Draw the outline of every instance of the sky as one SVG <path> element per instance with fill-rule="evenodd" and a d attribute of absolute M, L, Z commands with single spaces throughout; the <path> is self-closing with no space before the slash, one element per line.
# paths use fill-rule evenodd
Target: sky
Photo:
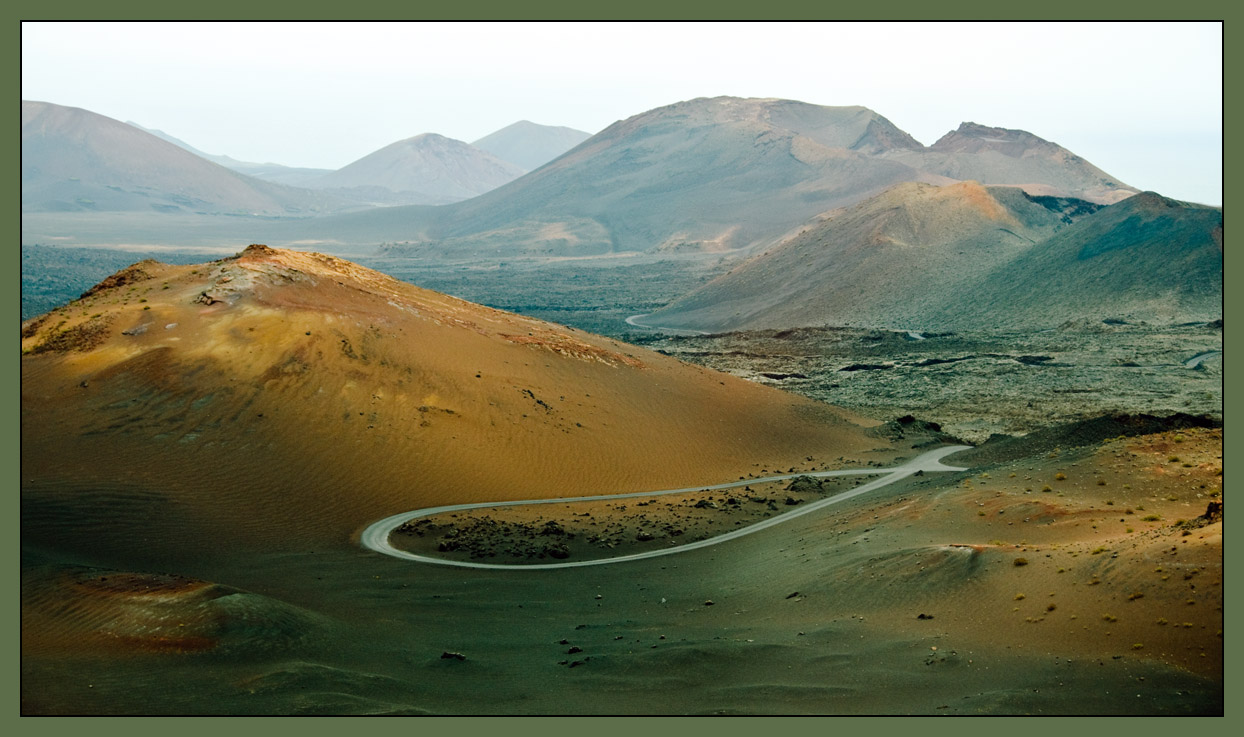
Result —
<path fill-rule="evenodd" d="M 1177 199 L 1222 204 L 1222 26 L 1218 23 L 620 23 L 552 24 L 340 23 L 39 23 L 22 23 L 22 98 L 72 106 L 166 132 L 203 151 L 247 161 L 336 169 L 396 141 L 429 131 L 470 142 L 521 119 L 596 133 L 615 121 L 682 100 L 720 95 L 785 98 L 823 105 L 864 105 L 928 145 L 964 121 L 1026 130 L 1073 151 L 1123 182 Z"/>

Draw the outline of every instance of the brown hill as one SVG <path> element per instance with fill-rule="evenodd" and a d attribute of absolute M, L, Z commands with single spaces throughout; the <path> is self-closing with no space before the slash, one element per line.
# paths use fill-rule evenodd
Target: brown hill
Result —
<path fill-rule="evenodd" d="M 829 325 L 882 326 L 910 329 L 929 327 L 930 308 L 942 305 L 948 295 L 961 296 L 970 293 L 981 278 L 1072 220 L 1068 212 L 1095 210 L 1092 204 L 1076 200 L 1047 208 L 1013 188 L 986 188 L 972 181 L 942 187 L 916 183 L 902 184 L 874 198 L 832 216 L 646 318 L 645 323 L 713 331 Z"/>
<path fill-rule="evenodd" d="M 1035 195 L 1068 195 L 1104 204 L 1117 202 L 1137 192 L 1065 148 L 1025 131 L 965 122 L 920 153 L 896 152 L 891 157 L 927 172 L 959 180 L 974 180 L 996 185 L 1016 185 Z"/>
<path fill-rule="evenodd" d="M 710 331 L 837 325 L 934 330 L 1055 327 L 1069 320 L 1177 323 L 1210 321 L 1222 317 L 1222 210 L 1175 201 L 1147 192 L 1104 208 L 1076 199 L 1029 196 L 1018 189 L 962 183 L 942 188 L 908 183 L 829 219 L 653 313 L 645 324 Z"/>
<path fill-rule="evenodd" d="M 1222 317 L 1223 281 L 1223 210 L 1173 200 L 1148 191 L 1095 212 L 1029 249 L 982 278 L 974 288 L 959 295 L 944 294 L 940 306 L 930 311 L 930 323 L 963 327 L 1020 326 L 1054 327 L 1070 320 L 1178 323 L 1213 321 Z"/>
<path fill-rule="evenodd" d="M 136 127 L 85 110 L 34 101 L 22 101 L 22 212 L 122 211 L 144 213 L 192 213 L 303 217 L 357 207 L 329 194 L 300 189 L 254 179 L 204 159 Z"/>
<path fill-rule="evenodd" d="M 144 261 L 109 278 L 74 303 L 22 325 L 22 404 L 23 525 L 26 542 L 74 549 L 106 562 L 113 553 L 132 566 L 146 554 L 166 567 L 179 556 L 206 556 L 225 543 L 274 550 L 311 545 L 347 546 L 351 534 L 387 514 L 436 504 L 655 489 L 737 478 L 753 471 L 859 455 L 879 445 L 845 412 L 624 344 L 429 292 L 333 257 L 252 246 L 237 257 L 191 267 Z M 109 525 L 111 536 L 63 536 L 66 526 Z M 40 519 L 61 534 L 44 541 Z"/>

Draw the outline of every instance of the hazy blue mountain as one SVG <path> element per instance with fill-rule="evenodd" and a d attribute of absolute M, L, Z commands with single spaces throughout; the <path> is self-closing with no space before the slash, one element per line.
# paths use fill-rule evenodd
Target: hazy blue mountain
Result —
<path fill-rule="evenodd" d="M 352 205 L 329 194 L 284 186 L 249 177 L 200 157 L 138 128 L 82 109 L 24 100 L 22 106 L 22 212 L 121 211 L 159 213 L 168 212 L 274 216 L 307 216 L 345 209 Z"/>
<path fill-rule="evenodd" d="M 472 142 L 473 146 L 529 171 L 536 169 L 563 154 L 589 138 L 591 134 L 572 128 L 560 126 L 546 126 L 523 120 L 510 125 Z"/>
<path fill-rule="evenodd" d="M 522 175 L 523 169 L 463 142 L 433 133 L 426 133 L 388 145 L 338 170 L 319 177 L 310 185 L 359 199 L 372 200 L 377 204 L 446 204 L 467 199 L 491 190 Z"/>

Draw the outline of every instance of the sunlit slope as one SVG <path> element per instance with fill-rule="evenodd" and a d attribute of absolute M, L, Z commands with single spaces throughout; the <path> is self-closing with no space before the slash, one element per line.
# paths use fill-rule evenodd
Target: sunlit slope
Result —
<path fill-rule="evenodd" d="M 235 540 L 278 547 L 346 539 L 368 522 L 398 511 L 443 503 L 543 497 L 661 488 L 734 479 L 754 470 L 858 455 L 878 444 L 845 412 L 607 339 L 428 292 L 333 257 L 252 246 L 238 257 L 196 266 L 169 266 L 147 261 L 119 273 L 79 301 L 22 325 L 22 487 L 32 515 L 82 517 L 78 499 L 107 499 L 115 523 L 122 516 L 166 545 L 208 547 Z"/>
<path fill-rule="evenodd" d="M 1095 206 L 1078 200 L 1047 207 L 1014 188 L 986 188 L 972 181 L 942 187 L 916 183 L 902 184 L 874 198 L 836 214 L 653 314 L 649 322 L 712 331 L 830 325 L 885 326 L 910 329 L 934 327 L 929 315 L 951 297 L 966 298 L 984 276 L 1072 221 L 1076 209 L 1090 210 Z"/>
<path fill-rule="evenodd" d="M 1056 327 L 1069 320 L 1117 320 L 1168 323 L 1207 321 L 1221 317 L 1222 277 L 1222 211 L 1143 193 L 1106 207 L 1071 198 L 1033 197 L 1013 187 L 984 187 L 969 182 L 943 187 L 907 183 L 829 218 L 645 318 L 649 324 L 713 331 L 833 325 L 932 330 Z"/>
<path fill-rule="evenodd" d="M 1138 192 L 1081 157 L 1057 144 L 1026 131 L 965 122 L 921 152 L 895 151 L 887 156 L 927 172 L 959 180 L 974 180 L 996 185 L 1019 185 L 1032 194 L 1072 196 L 1103 204 L 1115 203 Z"/>

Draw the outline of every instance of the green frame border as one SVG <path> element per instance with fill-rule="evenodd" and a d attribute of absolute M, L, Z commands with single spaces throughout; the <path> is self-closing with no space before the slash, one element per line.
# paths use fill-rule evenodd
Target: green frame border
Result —
<path fill-rule="evenodd" d="M 484 0 L 465 6 L 412 5 L 389 0 L 346 6 L 321 2 L 282 7 L 274 3 L 222 1 L 206 6 L 171 6 L 166 2 L 128 2 L 121 5 L 62 0 L 54 4 L 17 1 L 11 53 L 20 71 L 21 20 L 281 20 L 293 11 L 302 20 L 803 20 L 1192 20 L 1223 21 L 1224 69 L 1236 68 L 1242 52 L 1230 43 L 1229 6 L 1224 0 L 1175 4 L 1143 0 L 1124 3 L 1051 1 L 1035 5 L 976 1 L 944 5 L 902 0 L 881 6 L 862 4 L 838 6 L 804 0 L 781 0 L 761 5 L 702 0 L 633 0 L 623 5 L 609 6 L 559 0 L 518 3 Z M 828 728 L 861 728 L 886 734 L 929 730 L 932 725 L 925 719 L 874 718 L 826 723 L 823 719 L 783 718 L 779 725 L 747 719 L 674 722 L 670 719 L 612 720 L 510 718 L 503 722 L 483 719 L 434 720 L 430 727 L 450 726 L 481 733 L 491 728 L 520 733 L 584 729 L 618 734 L 635 728 L 740 734 L 771 726 L 793 732 L 823 732 Z M 199 720 L 115 719 L 72 722 L 42 717 L 17 718 L 20 734 L 57 733 L 84 728 L 109 737 L 113 734 L 175 729 L 198 733 L 223 727 L 278 728 L 292 725 L 231 720 L 228 725 Z M 1109 724 L 1071 717 L 1052 724 L 1023 720 L 958 722 L 933 728 L 937 734 L 1008 731 L 1124 729 L 1130 734 L 1161 734 L 1184 725 L 1146 719 L 1111 720 Z M 4 392 L 0 459 L 11 528 L 21 528 L 17 512 L 20 432 L 20 392 Z M 1214 734 L 1239 721 L 1240 708 L 1231 697 L 1240 682 L 1239 647 L 1233 637 L 1226 640 L 1226 718 L 1197 721 L 1196 728 Z M 19 607 L 8 606 L 6 620 L 12 622 L 6 642 L 10 725 L 19 713 Z M 1225 612 L 1237 612 L 1240 559 L 1237 545 L 1225 545 Z M 12 145 L 3 150 L 8 176 L 2 186 L 11 204 L 20 201 L 20 149 Z M 1230 289 L 1225 289 L 1224 308 L 1232 325 L 1244 317 L 1244 300 Z M 15 287 L 7 301 L 20 316 L 20 254 L 5 262 L 16 268 L 7 283 Z M 1234 80 L 1224 73 L 1224 123 L 1238 111 Z M 336 719 L 297 724 L 297 729 L 338 733 L 349 726 Z M 10 362 L 1 363 L 5 385 L 18 388 L 21 377 L 18 351 Z M 10 204 L 4 219 L 8 232 L 20 234 L 20 208 Z M 1224 256 L 1224 282 L 1238 282 L 1242 270 L 1235 259 Z M 1224 168 L 1224 212 L 1237 190 L 1230 186 L 1235 166 Z M 1224 413 L 1233 415 L 1241 396 L 1224 385 Z M 17 565 L 4 566 L 6 590 L 18 591 Z M 1242 445 L 1234 433 L 1226 432 L 1224 454 L 1233 458 Z M 1224 140 L 1224 164 L 1238 160 L 1238 149 Z M 20 73 L 10 76 L 20 98 Z M 1143 73 L 1143 60 L 1138 60 L 1136 73 Z M 1225 344 L 1224 353 L 1235 353 Z"/>

